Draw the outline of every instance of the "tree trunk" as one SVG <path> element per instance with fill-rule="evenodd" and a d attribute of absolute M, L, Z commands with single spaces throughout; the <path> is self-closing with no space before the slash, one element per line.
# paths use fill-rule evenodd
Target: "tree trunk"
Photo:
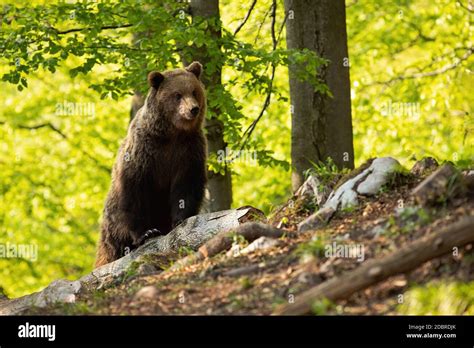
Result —
<path fill-rule="evenodd" d="M 232 185 L 230 169 L 224 163 L 225 169 L 224 175 L 212 172 L 208 172 L 208 195 L 202 211 L 211 212 L 228 209 L 230 208 L 232 201 Z M 220 150 L 224 151 L 227 146 L 223 137 L 223 132 L 224 126 L 222 122 L 214 118 L 210 119 L 206 119 L 205 129 L 206 129 L 208 144 L 208 154 L 215 153 Z M 219 10 L 219 0 L 193 0 L 190 4 L 191 15 L 205 18 L 214 17 L 220 17 Z M 215 86 L 221 85 L 221 64 L 211 76 L 203 75 L 203 82 L 207 90 L 211 89 Z M 205 68 L 209 61 L 205 45 L 202 49 L 195 48 L 193 56 L 193 59 L 201 62 Z M 220 38 L 221 34 L 220 30 L 209 30 L 210 37 Z M 219 111 L 214 109 L 213 111 L 216 115 Z"/>
<path fill-rule="evenodd" d="M 131 122 L 139 110 L 144 104 L 145 99 L 141 93 L 136 91 L 133 96 L 132 99 L 130 114 L 130 122 Z"/>
<path fill-rule="evenodd" d="M 285 0 L 285 8 L 288 14 L 287 25 L 287 48 L 292 49 L 301 49 L 306 48 L 314 51 L 319 56 L 329 60 L 329 65 L 318 70 L 319 76 L 328 86 L 334 97 L 326 96 L 314 91 L 310 84 L 296 79 L 294 66 L 289 66 L 290 82 L 290 93 L 292 108 L 292 124 L 291 157 L 293 170 L 292 177 L 293 190 L 297 190 L 304 181 L 304 171 L 312 167 L 311 163 L 325 162 L 329 156 L 339 168 L 347 167 L 354 168 L 354 155 L 352 139 L 352 131 L 349 68 L 345 11 L 345 5 L 343 0 Z"/>

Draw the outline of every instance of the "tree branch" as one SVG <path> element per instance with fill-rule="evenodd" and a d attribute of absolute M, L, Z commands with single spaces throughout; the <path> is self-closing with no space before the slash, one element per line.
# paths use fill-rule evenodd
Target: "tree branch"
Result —
<path fill-rule="evenodd" d="M 263 20 L 259 23 L 259 26 L 257 30 L 257 33 L 254 39 L 254 45 L 256 44 L 260 35 L 261 30 L 265 22 L 267 17 L 271 10 L 271 8 L 270 8 L 265 12 Z"/>
<path fill-rule="evenodd" d="M 48 128 L 52 130 L 58 134 L 64 139 L 67 139 L 67 136 L 60 130 L 52 124 L 48 122 L 49 123 L 44 123 L 32 126 L 21 125 L 17 125 L 18 128 L 20 129 L 35 130 L 43 128 Z M 4 124 L 6 122 L 0 122 L 0 123 Z"/>
<path fill-rule="evenodd" d="M 61 35 L 68 34 L 74 32 L 79 32 L 88 30 L 92 30 L 92 28 L 74 28 L 62 31 L 57 29 L 53 27 L 50 28 L 54 30 L 55 30 L 57 34 Z M 132 24 L 124 24 L 120 25 L 112 25 L 101 27 L 100 30 L 117 29 L 131 27 L 134 25 Z"/>
<path fill-rule="evenodd" d="M 257 2 L 257 0 L 253 0 L 253 1 L 246 15 L 242 21 L 239 25 L 234 32 L 234 36 L 238 35 L 237 34 L 242 28 L 246 23 L 250 16 Z"/>
<path fill-rule="evenodd" d="M 435 38 L 429 37 L 424 34 L 419 26 L 412 22 L 405 20 L 402 21 L 412 28 L 417 32 L 417 37 L 413 40 L 417 41 L 420 39 L 429 42 L 435 41 Z"/>
<path fill-rule="evenodd" d="M 232 245 L 235 235 L 243 236 L 247 241 L 251 242 L 258 238 L 263 236 L 271 238 L 281 238 L 285 233 L 289 233 L 289 231 L 284 229 L 279 229 L 269 225 L 259 222 L 251 221 L 238 226 L 235 230 L 232 230 L 218 234 L 201 246 L 198 251 L 206 258 L 216 255 L 221 252 L 229 249 Z"/>
<path fill-rule="evenodd" d="M 474 48 L 467 48 L 467 52 L 461 57 L 457 57 L 455 62 L 448 64 L 441 68 L 431 71 L 424 71 L 429 67 L 433 64 L 432 63 L 423 68 L 419 73 L 415 73 L 410 75 L 403 75 L 397 76 L 385 81 L 375 81 L 365 86 L 384 85 L 389 85 L 397 81 L 422 78 L 427 77 L 431 77 L 442 74 L 453 69 L 457 68 L 462 62 L 467 60 L 474 52 Z"/>
<path fill-rule="evenodd" d="M 467 6 L 462 3 L 462 1 L 457 1 L 457 2 L 461 7 L 465 9 L 471 13 L 473 13 L 474 12 L 474 8 L 469 0 L 468 0 L 468 4 Z"/>
<path fill-rule="evenodd" d="M 273 0 L 272 5 L 272 11 L 271 15 L 272 19 L 271 26 L 271 35 L 273 47 L 273 51 L 275 51 L 277 46 L 277 41 L 275 33 L 276 17 L 276 13 L 277 5 L 276 0 Z"/>
<path fill-rule="evenodd" d="M 43 128 L 48 128 L 61 136 L 61 137 L 69 142 L 69 138 L 58 128 L 51 123 L 49 122 L 45 122 L 47 123 L 43 123 L 36 125 L 31 126 L 23 125 L 16 125 L 16 127 L 20 129 L 31 130 L 35 130 Z M 101 169 L 109 173 L 111 172 L 111 168 L 107 167 L 100 163 L 100 161 L 86 151 L 81 148 L 77 146 L 75 146 L 81 153 L 90 159 Z M 0 121 L 0 125 L 6 124 L 6 122 L 4 121 Z"/>
<path fill-rule="evenodd" d="M 267 94 L 264 103 L 260 112 L 258 116 L 244 132 L 242 136 L 242 142 L 239 153 L 240 153 L 248 142 L 257 124 L 263 116 L 271 101 L 271 96 L 273 92 L 273 83 L 275 75 L 276 67 L 275 63 L 271 63 L 272 70 Z M 276 23 L 276 13 L 277 5 L 276 0 L 273 0 L 271 10 L 272 23 L 271 24 L 272 50 L 272 52 L 276 50 L 280 37 L 288 16 L 288 13 L 286 14 L 279 31 L 278 38 L 277 40 L 275 29 Z"/>

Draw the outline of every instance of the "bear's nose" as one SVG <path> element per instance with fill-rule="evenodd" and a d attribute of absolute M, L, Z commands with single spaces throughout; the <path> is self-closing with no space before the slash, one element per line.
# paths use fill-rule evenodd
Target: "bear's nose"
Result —
<path fill-rule="evenodd" d="M 197 116 L 200 110 L 200 108 L 198 107 L 193 107 L 191 110 L 191 114 L 195 117 Z"/>

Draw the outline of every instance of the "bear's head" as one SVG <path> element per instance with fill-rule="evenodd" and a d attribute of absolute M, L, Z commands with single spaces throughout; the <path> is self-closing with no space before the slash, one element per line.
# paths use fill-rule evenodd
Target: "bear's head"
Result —
<path fill-rule="evenodd" d="M 198 62 L 194 62 L 183 69 L 177 69 L 161 73 L 155 71 L 148 74 L 148 82 L 150 86 L 150 92 L 147 99 L 147 103 L 158 113 L 173 125 L 175 129 L 182 131 L 192 131 L 200 128 L 204 119 L 206 110 L 206 99 L 204 87 L 200 79 L 202 72 L 202 65 Z"/>

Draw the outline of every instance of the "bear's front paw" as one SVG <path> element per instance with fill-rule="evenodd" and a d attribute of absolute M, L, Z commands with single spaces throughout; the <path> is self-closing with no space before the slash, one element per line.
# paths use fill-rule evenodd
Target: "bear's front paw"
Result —
<path fill-rule="evenodd" d="M 162 234 L 161 233 L 158 229 L 149 229 L 139 238 L 135 244 L 135 246 L 139 246 L 141 245 L 147 240 L 151 238 Z"/>

